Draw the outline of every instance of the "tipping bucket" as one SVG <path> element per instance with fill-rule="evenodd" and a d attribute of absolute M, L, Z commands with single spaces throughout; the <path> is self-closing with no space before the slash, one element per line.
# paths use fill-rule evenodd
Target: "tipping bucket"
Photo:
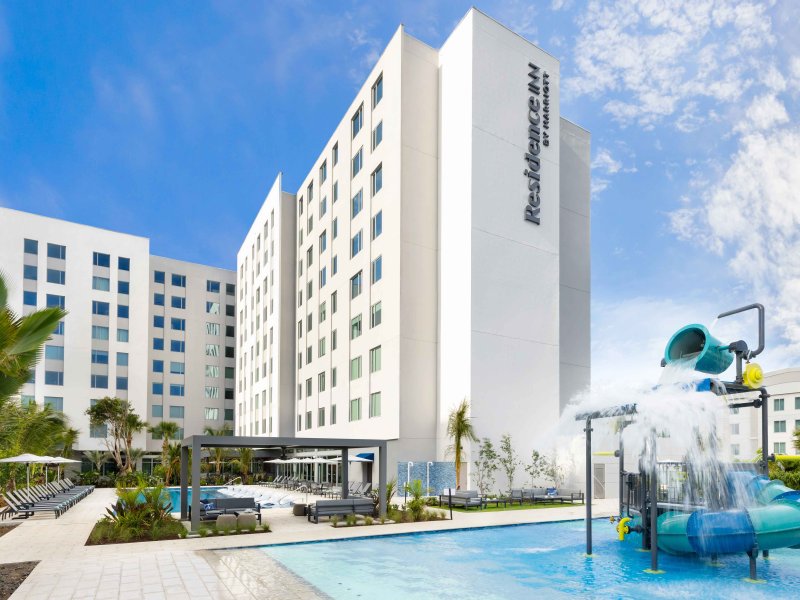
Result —
<path fill-rule="evenodd" d="M 732 364 L 733 356 L 728 347 L 712 336 L 706 327 L 700 324 L 691 324 L 682 328 L 671 337 L 665 349 L 665 364 L 680 362 L 694 362 L 694 370 L 710 374 L 719 374 L 723 372 Z"/>

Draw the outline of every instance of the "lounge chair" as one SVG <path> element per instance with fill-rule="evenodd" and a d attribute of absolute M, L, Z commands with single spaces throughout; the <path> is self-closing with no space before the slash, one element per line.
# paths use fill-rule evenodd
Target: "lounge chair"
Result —
<path fill-rule="evenodd" d="M 2 497 L 8 508 L 10 513 L 17 515 L 13 518 L 27 518 L 37 513 L 53 512 L 56 519 L 64 512 L 60 508 L 52 506 L 42 506 L 32 505 L 24 506 L 13 500 L 6 494 L 2 494 Z"/>

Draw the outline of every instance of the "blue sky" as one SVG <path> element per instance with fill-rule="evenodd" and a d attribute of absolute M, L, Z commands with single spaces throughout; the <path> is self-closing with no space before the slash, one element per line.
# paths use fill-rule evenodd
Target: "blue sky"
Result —
<path fill-rule="evenodd" d="M 277 171 L 283 171 L 287 188 L 294 190 L 397 26 L 437 48 L 470 6 L 469 2 L 412 0 L 404 2 L 336 2 L 3 3 L 0 16 L 0 205 L 151 237 L 153 253 L 226 267 L 234 266 L 235 252 Z M 593 370 L 598 378 L 622 362 L 645 378 L 657 375 L 658 353 L 672 330 L 689 321 L 709 322 L 720 310 L 759 299 L 769 305 L 771 353 L 763 361 L 768 368 L 792 365 L 800 352 L 800 238 L 800 132 L 796 120 L 800 87 L 800 37 L 795 35 L 800 9 L 795 3 L 718 0 L 654 1 L 494 0 L 476 6 L 562 60 L 562 114 L 592 131 Z M 721 327 L 721 335 L 749 336 L 748 321 Z"/>

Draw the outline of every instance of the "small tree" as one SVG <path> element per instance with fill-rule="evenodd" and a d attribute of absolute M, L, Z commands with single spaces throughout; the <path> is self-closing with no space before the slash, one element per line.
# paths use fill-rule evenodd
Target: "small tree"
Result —
<path fill-rule="evenodd" d="M 520 463 L 517 453 L 513 449 L 511 437 L 509 434 L 505 434 L 501 437 L 499 462 L 501 467 L 505 473 L 508 481 L 509 493 L 513 487 L 515 472 Z"/>
<path fill-rule="evenodd" d="M 475 482 L 481 494 L 486 494 L 490 492 L 495 482 L 494 474 L 499 467 L 498 462 L 499 457 L 489 438 L 483 438 L 479 449 L 478 458 L 474 463 L 476 468 L 475 475 Z"/>
<path fill-rule="evenodd" d="M 253 448 L 243 447 L 238 449 L 239 457 L 231 461 L 233 466 L 237 468 L 242 477 L 244 483 L 249 474 L 251 465 L 254 455 Z"/>
<path fill-rule="evenodd" d="M 99 400 L 85 412 L 90 417 L 90 425 L 94 427 L 107 426 L 106 445 L 120 472 L 124 473 L 131 471 L 123 456 L 128 454 L 132 446 L 133 434 L 142 429 L 147 425 L 138 417 L 128 401 L 118 398 L 106 397 Z"/>
<path fill-rule="evenodd" d="M 215 471 L 217 476 L 221 475 L 224 462 L 224 460 L 228 454 L 228 449 L 220 447 L 211 447 L 210 450 L 209 460 L 215 463 Z M 232 435 L 233 431 L 229 426 L 226 425 L 218 429 L 208 426 L 204 430 L 205 435 L 216 436 L 227 436 Z"/>
<path fill-rule="evenodd" d="M 546 456 L 541 454 L 537 450 L 533 449 L 531 457 L 531 462 L 525 465 L 524 469 L 531 478 L 531 487 L 534 487 L 534 481 L 537 479 L 546 475 L 549 463 Z"/>
<path fill-rule="evenodd" d="M 546 467 L 544 473 L 553 483 L 554 487 L 559 488 L 563 484 L 566 477 L 566 471 L 564 467 L 559 464 L 557 455 L 555 453 L 552 458 L 546 461 Z"/>
<path fill-rule="evenodd" d="M 461 403 L 449 413 L 447 427 L 447 435 L 452 439 L 452 443 L 448 450 L 454 457 L 456 481 L 456 487 L 460 489 L 461 471 L 461 464 L 464 460 L 463 453 L 463 447 L 465 442 L 474 441 L 479 441 L 476 435 L 469 416 L 469 402 L 464 398 Z"/>
<path fill-rule="evenodd" d="M 176 437 L 180 428 L 177 423 L 170 421 L 163 421 L 157 425 L 148 428 L 151 433 L 162 438 L 162 453 L 161 460 L 162 466 L 166 469 L 169 458 L 169 452 L 170 440 Z"/>
<path fill-rule="evenodd" d="M 84 456 L 89 460 L 92 466 L 93 470 L 100 472 L 103 464 L 111 458 L 109 453 L 101 450 L 95 451 L 83 451 Z"/>

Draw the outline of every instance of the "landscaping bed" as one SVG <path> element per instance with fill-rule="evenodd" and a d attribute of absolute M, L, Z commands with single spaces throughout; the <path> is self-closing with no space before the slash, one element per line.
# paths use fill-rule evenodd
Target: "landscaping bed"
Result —
<path fill-rule="evenodd" d="M 0 565 L 2 572 L 2 577 L 0 577 L 0 600 L 7 600 L 26 579 L 40 561 L 30 561 L 26 562 L 12 563 Z M 13 527 L 1 527 L 0 534 L 7 533 L 4 529 L 10 529 Z"/>
<path fill-rule="evenodd" d="M 0 537 L 8 533 L 19 525 L 19 523 L 15 523 L 15 524 L 4 525 L 0 525 Z"/>

